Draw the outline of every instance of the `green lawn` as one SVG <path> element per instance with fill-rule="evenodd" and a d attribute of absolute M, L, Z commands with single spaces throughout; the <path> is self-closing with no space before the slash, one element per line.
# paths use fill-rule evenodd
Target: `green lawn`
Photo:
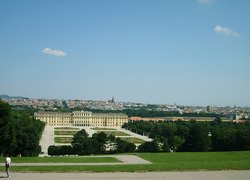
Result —
<path fill-rule="evenodd" d="M 73 139 L 73 137 L 54 137 L 54 142 L 57 143 L 71 143 Z"/>
<path fill-rule="evenodd" d="M 54 135 L 72 135 L 72 136 L 76 134 L 78 132 L 76 131 L 63 131 L 59 130 L 61 131 L 56 130 L 55 132 L 54 130 Z"/>
<path fill-rule="evenodd" d="M 144 140 L 138 138 L 130 137 L 132 138 L 128 137 L 120 137 L 121 139 L 128 142 L 137 144 L 141 144 L 145 142 Z"/>
<path fill-rule="evenodd" d="M 250 170 L 250 151 L 241 151 L 237 152 L 219 152 L 189 153 L 137 153 L 133 154 L 152 162 L 152 164 L 140 165 L 111 165 L 77 166 L 59 166 L 51 167 L 53 166 L 38 167 L 34 166 L 24 167 L 12 167 L 11 171 L 27 172 L 27 171 L 50 172 L 75 172 L 79 171 L 96 172 L 134 172 L 157 171 L 185 171 L 208 170 Z M 0 170 L 4 171 L 3 165 Z M 13 158 L 14 163 L 16 159 Z M 4 160 L 2 157 L 2 163 Z"/>
<path fill-rule="evenodd" d="M 90 128 L 97 131 L 101 131 L 105 130 L 109 131 L 107 130 L 117 130 L 114 128 L 100 128 L 96 127 L 94 128 Z"/>
<path fill-rule="evenodd" d="M 13 163 L 106 163 L 121 162 L 117 159 L 112 157 L 103 157 L 93 156 L 95 157 L 89 156 L 71 156 L 67 157 L 12 157 L 11 159 Z M 0 160 L 0 162 L 4 162 L 5 158 L 1 157 Z"/>
<path fill-rule="evenodd" d="M 120 131 L 100 131 L 98 132 L 103 132 L 108 135 L 119 136 L 130 136 L 130 135 Z"/>
<path fill-rule="evenodd" d="M 140 157 L 152 162 L 156 166 L 152 169 L 158 169 L 159 171 L 166 170 L 215 170 L 232 169 L 241 170 L 246 169 L 250 169 L 250 151 L 240 151 L 236 152 L 197 152 L 175 153 L 158 153 L 155 155 L 151 153 L 137 154 Z"/>
<path fill-rule="evenodd" d="M 80 129 L 79 128 L 65 127 L 56 127 L 53 129 L 58 130 L 62 130 L 62 131 L 66 130 L 79 131 Z"/>

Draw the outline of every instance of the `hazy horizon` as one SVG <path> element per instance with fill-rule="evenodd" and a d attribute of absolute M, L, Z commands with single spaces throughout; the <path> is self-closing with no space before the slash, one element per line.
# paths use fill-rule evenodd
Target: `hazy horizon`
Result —
<path fill-rule="evenodd" d="M 155 1 L 145 0 L 111 0 L 103 1 L 99 0 L 71 1 L 48 0 L 40 1 L 24 1 L 11 0 L 7 1 L 0 1 L 0 20 L 1 24 L 0 33 L 0 94 L 23 96 L 33 98 L 58 99 L 76 99 L 107 100 L 113 97 L 120 102 L 134 102 L 154 104 L 200 105 L 231 106 L 250 106 L 250 26 L 248 22 L 250 17 L 250 1 L 244 0 L 190 0 L 186 1 L 176 0 L 159 0 Z"/>
<path fill-rule="evenodd" d="M 241 106 L 236 104 L 230 105 L 226 105 L 208 104 L 186 104 L 168 103 L 161 103 L 147 102 L 129 101 L 122 101 L 114 97 L 115 102 L 118 103 L 136 103 L 143 104 L 160 105 L 168 105 L 185 106 L 189 106 L 204 107 L 211 106 L 215 108 L 218 107 L 236 107 L 247 108 L 250 106 Z M 60 100 L 64 101 L 65 100 L 72 100 L 95 101 L 106 101 L 106 102 L 112 99 L 112 97 L 105 97 L 101 99 L 94 99 L 84 98 L 86 99 L 78 98 L 56 98 L 38 97 L 34 97 L 24 96 L 14 95 L 0 94 L 0 96 L 2 95 L 6 95 L 10 97 L 19 97 L 33 99 L 37 99 L 54 100 Z"/>

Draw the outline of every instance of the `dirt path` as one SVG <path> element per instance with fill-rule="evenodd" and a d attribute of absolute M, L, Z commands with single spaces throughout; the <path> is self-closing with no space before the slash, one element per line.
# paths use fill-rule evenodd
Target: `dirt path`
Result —
<path fill-rule="evenodd" d="M 42 137 L 40 141 L 41 149 L 44 154 L 45 154 L 49 153 L 47 152 L 48 148 L 50 145 L 54 145 L 54 128 L 50 126 L 46 125 L 44 129 L 44 131 L 42 135 Z"/>
<path fill-rule="evenodd" d="M 16 180 L 45 180 L 43 179 L 49 180 L 53 180 L 57 179 L 64 180 L 85 180 L 83 179 L 92 180 L 101 180 L 99 179 L 108 180 L 136 180 L 140 179 L 147 180 L 200 180 L 249 180 L 250 174 L 250 170 L 245 171 L 215 171 L 181 172 L 157 172 L 135 173 L 11 173 L 11 179 Z M 0 173 L 0 178 L 4 178 L 4 173 Z"/>

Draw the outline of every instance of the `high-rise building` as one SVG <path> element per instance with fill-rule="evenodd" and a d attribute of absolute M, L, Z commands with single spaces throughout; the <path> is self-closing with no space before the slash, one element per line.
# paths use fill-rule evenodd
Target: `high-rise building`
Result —
<path fill-rule="evenodd" d="M 207 112 L 213 112 L 213 106 L 209 105 L 208 107 L 207 105 Z"/>

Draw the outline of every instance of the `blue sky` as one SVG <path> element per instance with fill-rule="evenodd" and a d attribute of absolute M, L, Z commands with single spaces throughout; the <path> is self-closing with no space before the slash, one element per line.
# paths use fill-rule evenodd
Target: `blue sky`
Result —
<path fill-rule="evenodd" d="M 38 1 L 26 0 L 22 1 L 2 0 L 0 4 L 0 94 L 17 95 L 39 98 L 81 99 L 108 100 L 114 95 L 117 101 L 167 104 L 194 105 L 213 105 L 222 106 L 227 105 L 250 106 L 250 5 L 250 0 L 120 0 L 48 0 Z"/>

